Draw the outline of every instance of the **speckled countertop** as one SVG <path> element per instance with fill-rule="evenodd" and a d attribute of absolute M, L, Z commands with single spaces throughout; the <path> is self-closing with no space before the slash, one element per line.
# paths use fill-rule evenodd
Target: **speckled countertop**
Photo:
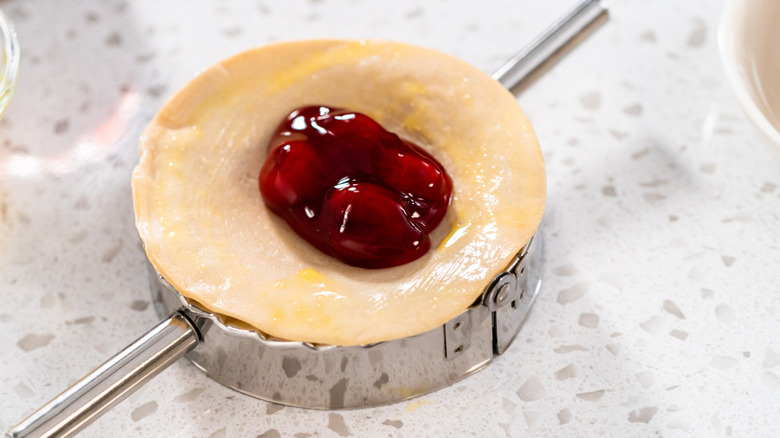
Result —
<path fill-rule="evenodd" d="M 83 436 L 267 437 L 354 436 L 780 436 L 780 147 L 767 144 L 742 113 L 722 73 L 715 34 L 721 2 L 613 0 L 611 21 L 523 94 L 519 100 L 535 124 L 547 160 L 549 180 L 544 283 L 538 303 L 511 349 L 485 370 L 453 386 L 414 400 L 379 408 L 329 412 L 295 409 L 255 400 L 222 387 L 182 360 L 84 431 Z M 137 159 L 136 143 L 142 128 L 166 99 L 198 71 L 229 54 L 271 41 L 313 37 L 379 37 L 435 47 L 491 72 L 569 6 L 572 0 L 455 2 L 257 1 L 85 1 L 53 2 L 41 1 L 0 1 L 16 26 L 24 53 L 18 92 L 0 128 L 0 429 L 6 430 L 158 321 L 150 305 L 144 259 L 134 228 L 129 178 Z"/>

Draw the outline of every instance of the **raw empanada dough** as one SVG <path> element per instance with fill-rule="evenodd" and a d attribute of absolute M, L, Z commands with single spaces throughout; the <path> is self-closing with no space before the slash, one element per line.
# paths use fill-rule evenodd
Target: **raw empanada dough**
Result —
<path fill-rule="evenodd" d="M 140 141 L 141 158 L 132 178 L 137 227 L 151 263 L 179 292 L 211 311 L 242 320 L 263 332 L 282 339 L 339 345 L 367 344 L 417 334 L 440 326 L 468 307 L 535 232 L 541 220 L 546 197 L 544 163 L 533 129 L 512 95 L 486 74 L 447 54 L 404 44 L 382 41 L 313 40 L 275 44 L 245 52 L 212 66 L 189 83 L 166 104 L 146 129 Z M 453 181 L 453 198 L 446 217 L 432 235 L 432 250 L 419 260 L 396 268 L 369 270 L 351 267 L 315 250 L 265 207 L 258 188 L 258 173 L 266 157 L 268 140 L 277 124 L 294 109 L 316 103 L 365 113 L 388 129 L 428 150 L 448 171 Z"/>

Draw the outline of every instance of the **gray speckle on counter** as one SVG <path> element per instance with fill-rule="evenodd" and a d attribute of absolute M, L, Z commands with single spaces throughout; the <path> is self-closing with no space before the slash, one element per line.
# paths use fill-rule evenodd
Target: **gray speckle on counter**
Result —
<path fill-rule="evenodd" d="M 27 399 L 35 395 L 35 393 L 33 390 L 23 383 L 20 383 L 14 386 L 14 390 L 19 397 L 19 398 L 23 399 Z"/>
<path fill-rule="evenodd" d="M 581 345 L 563 345 L 558 347 L 557 347 L 553 350 L 555 353 L 564 354 L 570 353 L 574 351 L 588 351 L 588 348 L 585 347 Z"/>
<path fill-rule="evenodd" d="M 383 421 L 382 424 L 392 427 L 396 429 L 401 429 L 403 426 L 403 422 L 400 420 L 388 420 L 390 419 Z"/>
<path fill-rule="evenodd" d="M 635 377 L 642 387 L 646 389 L 651 387 L 653 385 L 655 378 L 655 373 L 651 370 L 647 370 L 649 371 L 638 372 L 634 374 Z"/>
<path fill-rule="evenodd" d="M 775 351 L 771 347 L 767 347 L 762 364 L 763 368 L 771 368 L 780 367 L 780 353 Z"/>
<path fill-rule="evenodd" d="M 593 391 L 578 393 L 576 394 L 577 398 L 587 401 L 594 402 L 600 401 L 605 393 L 605 389 L 600 389 L 602 390 L 597 390 Z"/>
<path fill-rule="evenodd" d="M 565 380 L 570 378 L 574 378 L 578 376 L 578 370 L 576 364 L 570 364 L 554 372 L 554 375 L 557 380 Z"/>
<path fill-rule="evenodd" d="M 157 412 L 158 408 L 158 403 L 155 401 L 150 401 L 134 409 L 131 413 L 131 417 L 133 421 L 137 422 Z"/>
<path fill-rule="evenodd" d="M 578 300 L 584 296 L 587 292 L 590 286 L 590 283 L 578 283 L 578 284 L 562 290 L 558 292 L 557 299 L 557 303 L 564 305 L 571 303 Z"/>
<path fill-rule="evenodd" d="M 660 332 L 664 327 L 665 323 L 665 319 L 660 316 L 654 316 L 638 325 L 645 331 L 652 334 L 656 334 Z"/>
<path fill-rule="evenodd" d="M 281 438 L 281 434 L 278 430 L 274 429 L 270 429 L 265 432 L 259 435 L 257 435 L 257 438 Z"/>
<path fill-rule="evenodd" d="M 226 438 L 227 436 L 227 429 L 228 428 L 224 427 L 217 430 L 216 430 L 207 437 L 209 438 Z"/>
<path fill-rule="evenodd" d="M 638 117 L 642 115 L 643 110 L 643 106 L 639 103 L 635 103 L 627 106 L 623 108 L 623 112 L 628 115 L 631 116 Z"/>
<path fill-rule="evenodd" d="M 720 323 L 727 324 L 731 324 L 735 322 L 736 318 L 736 312 L 734 308 L 724 303 L 719 303 L 715 308 L 715 313 L 717 318 Z"/>
<path fill-rule="evenodd" d="M 676 329 L 674 329 L 669 332 L 669 335 L 681 340 L 684 341 L 688 338 L 688 333 L 684 331 Z"/>
<path fill-rule="evenodd" d="M 286 408 L 285 407 L 285 406 L 280 404 L 274 403 L 267 403 L 266 410 L 266 415 L 272 415 Z"/>
<path fill-rule="evenodd" d="M 586 312 L 581 314 L 579 318 L 579 325 L 588 328 L 594 329 L 598 327 L 599 322 L 599 318 L 598 314 L 590 313 Z"/>
<path fill-rule="evenodd" d="M 547 392 L 545 387 L 537 376 L 530 376 L 517 391 L 517 396 L 523 401 L 529 402 L 538 400 L 546 396 Z"/>
<path fill-rule="evenodd" d="M 54 339 L 55 335 L 48 333 L 42 334 L 30 333 L 20 338 L 17 344 L 24 352 L 28 352 L 47 346 Z"/>
<path fill-rule="evenodd" d="M 654 406 L 652 407 L 644 407 L 637 411 L 631 411 L 628 415 L 628 421 L 630 422 L 637 423 L 635 422 L 649 423 L 657 412 L 658 408 Z"/>
<path fill-rule="evenodd" d="M 344 437 L 352 436 L 352 433 L 349 429 L 345 423 L 344 417 L 337 413 L 329 413 L 328 416 L 328 425 L 327 427 L 341 436 Z"/>
<path fill-rule="evenodd" d="M 584 107 L 589 110 L 597 110 L 601 105 L 601 99 L 602 101 L 601 94 L 597 91 L 592 91 L 581 96 L 581 102 Z"/>
<path fill-rule="evenodd" d="M 172 401 L 179 403 L 185 403 L 190 402 L 195 400 L 204 392 L 204 388 L 194 388 L 190 390 L 176 396 Z"/>
<path fill-rule="evenodd" d="M 705 44 L 707 35 L 707 25 L 703 20 L 699 19 L 694 19 L 694 27 L 689 36 L 687 42 L 688 47 L 696 48 L 701 47 Z"/>
<path fill-rule="evenodd" d="M 740 361 L 736 358 L 732 357 L 718 354 L 713 356 L 709 364 L 712 367 L 721 370 L 725 370 L 736 367 Z"/>
<path fill-rule="evenodd" d="M 129 307 L 134 310 L 139 311 L 144 311 L 149 307 L 150 303 L 148 300 L 134 300 L 130 305 Z"/>
<path fill-rule="evenodd" d="M 684 315 L 677 305 L 671 300 L 668 299 L 663 301 L 663 309 L 667 312 L 675 316 L 680 319 L 685 319 Z"/>
<path fill-rule="evenodd" d="M 771 371 L 765 371 L 762 375 L 762 380 L 764 384 L 767 388 L 775 390 L 780 388 L 780 376 Z"/>
<path fill-rule="evenodd" d="M 572 419 L 572 414 L 570 409 L 568 408 L 564 408 L 559 411 L 557 415 L 560 426 L 569 423 Z"/>
<path fill-rule="evenodd" d="M 657 43 L 657 38 L 654 32 L 652 31 L 644 31 L 640 36 L 641 40 L 646 42 L 649 43 Z"/>

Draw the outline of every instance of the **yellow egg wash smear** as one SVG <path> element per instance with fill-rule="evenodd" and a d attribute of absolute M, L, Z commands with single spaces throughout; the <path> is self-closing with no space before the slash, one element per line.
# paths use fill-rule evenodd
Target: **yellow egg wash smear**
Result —
<path fill-rule="evenodd" d="M 465 235 L 468 229 L 471 225 L 471 222 L 464 223 L 466 224 L 458 223 L 454 224 L 450 232 L 442 241 L 437 250 L 441 251 L 442 250 L 451 246 L 456 243 L 459 239 Z"/>
<path fill-rule="evenodd" d="M 340 289 L 339 284 L 315 269 L 311 268 L 303 268 L 289 278 L 277 280 L 272 284 L 272 288 L 288 295 L 292 305 L 289 309 L 292 313 L 286 311 L 282 308 L 272 309 L 272 315 L 275 321 L 279 322 L 283 320 L 288 319 L 311 322 L 318 321 L 322 324 L 327 324 L 332 317 L 325 312 L 329 301 L 338 301 L 346 298 L 335 291 Z"/>
<path fill-rule="evenodd" d="M 367 48 L 368 44 L 365 40 L 361 40 L 337 46 L 316 55 L 308 57 L 296 64 L 293 68 L 286 71 L 282 74 L 277 75 L 269 85 L 268 90 L 272 92 L 278 92 L 303 79 L 309 77 L 326 68 L 335 65 L 354 63 L 358 60 L 367 56 L 373 54 L 373 50 Z"/>

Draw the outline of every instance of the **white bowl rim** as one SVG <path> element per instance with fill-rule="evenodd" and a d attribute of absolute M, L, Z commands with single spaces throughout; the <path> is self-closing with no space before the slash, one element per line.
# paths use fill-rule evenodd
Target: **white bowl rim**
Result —
<path fill-rule="evenodd" d="M 741 8 L 750 7 L 753 3 L 752 1 L 738 0 L 726 0 L 720 19 L 718 31 L 718 44 L 722 63 L 728 80 L 740 104 L 750 120 L 775 144 L 780 145 L 780 133 L 771 123 L 756 103 L 738 67 L 734 30 L 744 15 Z"/>
<path fill-rule="evenodd" d="M 4 56 L 7 59 L 3 62 L 2 77 L 0 81 L 0 116 L 4 112 L 11 100 L 15 91 L 20 65 L 20 48 L 16 32 L 12 24 L 5 14 L 0 9 L 0 33 L 3 38 L 3 52 L 0 56 Z"/>

